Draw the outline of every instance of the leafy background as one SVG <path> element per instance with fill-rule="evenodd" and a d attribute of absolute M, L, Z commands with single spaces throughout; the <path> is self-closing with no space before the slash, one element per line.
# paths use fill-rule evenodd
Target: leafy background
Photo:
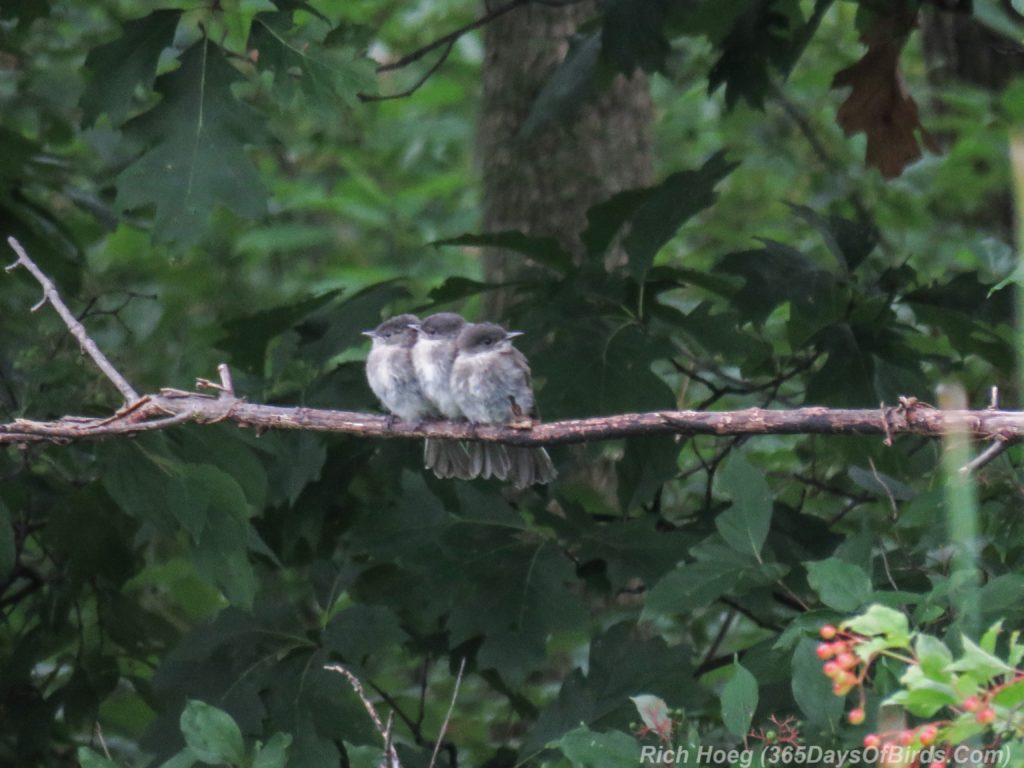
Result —
<path fill-rule="evenodd" d="M 914 624 L 941 635 L 1023 618 L 1020 456 L 1014 448 L 984 470 L 978 486 L 978 588 L 953 577 L 939 444 L 907 437 L 888 448 L 875 438 L 637 439 L 552 451 L 562 477 L 550 487 L 515 495 L 489 482 L 443 483 L 422 474 L 415 443 L 245 431 L 210 425 L 129 440 L 0 452 L 0 763 L 22 765 L 75 765 L 80 745 L 95 765 L 141 765 L 169 760 L 300 766 L 375 765 L 381 742 L 348 685 L 323 665 L 343 662 L 394 712 L 403 765 L 427 765 L 462 658 L 468 665 L 440 763 L 635 765 L 634 695 L 658 695 L 681 713 L 688 744 L 735 746 L 748 726 L 795 714 L 808 744 L 859 744 L 893 678 L 874 680 L 865 726 L 848 725 L 812 651 L 815 628 L 875 601 L 906 610 Z M 80 3 L 20 1 L 0 7 L 0 229 L 18 239 L 57 282 L 98 342 L 139 390 L 187 386 L 226 360 L 249 400 L 366 410 L 376 407 L 362 377 L 363 329 L 400 310 L 482 312 L 481 195 L 474 145 L 483 47 L 476 32 L 460 38 L 447 62 L 408 99 L 364 100 L 410 87 L 426 66 L 376 75 L 375 67 L 474 19 L 481 9 L 463 0 L 405 3 L 365 0 Z M 819 405 L 873 407 L 903 395 L 932 400 L 936 383 L 957 380 L 979 408 L 998 384 L 1005 405 L 1018 405 L 1012 320 L 1014 255 L 1008 217 L 1007 132 L 1020 117 L 1021 82 L 997 89 L 931 80 L 919 33 L 911 32 L 899 62 L 924 124 L 942 146 L 889 178 L 865 163 L 866 136 L 847 137 L 835 120 L 851 90 L 831 90 L 832 78 L 871 50 L 875 3 L 775 0 L 681 3 L 606 2 L 533 105 L 530 132 L 565 121 L 616 72 L 641 67 L 653 75 L 656 185 L 599 203 L 583 236 L 586 258 L 573 260 L 550 243 L 505 234 L 498 242 L 525 257 L 504 321 L 523 330 L 545 419 L 667 408 Z M 39 288 L 19 270 L 0 280 L 0 412 L 3 420 L 107 413 L 119 403 L 50 312 L 28 313 Z M 975 0 L 974 15 L 1014 44 L 1023 27 L 1001 4 Z M 604 255 L 621 241 L 629 262 L 607 268 Z M 852 90 L 894 73 L 876 66 Z M 855 123 L 878 127 L 855 103 Z"/>

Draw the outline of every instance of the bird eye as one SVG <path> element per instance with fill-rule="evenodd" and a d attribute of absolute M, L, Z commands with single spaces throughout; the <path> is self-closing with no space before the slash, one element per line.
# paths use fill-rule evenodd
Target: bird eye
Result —
<path fill-rule="evenodd" d="M 493 340 L 489 338 L 484 340 L 486 341 L 484 342 L 487 346 L 491 346 L 493 342 Z"/>

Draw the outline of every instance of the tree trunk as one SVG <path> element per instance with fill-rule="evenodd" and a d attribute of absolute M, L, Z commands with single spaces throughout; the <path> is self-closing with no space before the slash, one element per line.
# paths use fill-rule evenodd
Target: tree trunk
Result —
<path fill-rule="evenodd" d="M 932 8 L 922 13 L 922 42 L 928 70 L 928 81 L 940 88 L 937 107 L 942 112 L 941 86 L 962 81 L 998 94 L 1010 81 L 1024 72 L 1024 47 L 985 26 L 968 13 L 945 12 Z M 989 229 L 1006 242 L 1013 242 L 1014 208 L 1011 190 L 1007 189 L 993 195 L 981 221 L 977 215 L 970 220 L 972 225 Z M 955 136 L 939 132 L 936 137 L 945 145 L 951 144 Z"/>
<path fill-rule="evenodd" d="M 953 80 L 960 80 L 994 91 L 1002 90 L 1009 82 L 1024 71 L 1024 47 L 986 27 L 969 14 L 944 12 L 930 8 L 922 17 L 923 46 L 928 65 L 929 80 L 935 84 L 944 84 Z"/>
<path fill-rule="evenodd" d="M 550 124 L 525 146 L 517 146 L 514 140 L 537 95 L 553 70 L 567 55 L 570 37 L 581 24 L 598 13 L 598 2 L 591 0 L 566 6 L 527 5 L 500 18 L 486 27 L 482 103 L 478 129 L 478 147 L 483 173 L 483 232 L 518 230 L 534 236 L 554 236 L 579 260 L 583 254 L 579 234 L 586 225 L 585 211 L 592 205 L 619 191 L 648 184 L 651 177 L 651 128 L 653 113 L 647 77 L 640 71 L 629 78 L 620 76 L 576 112 L 571 125 Z M 519 257 L 491 248 L 484 255 L 484 277 L 489 281 L 502 282 L 516 274 Z M 500 321 L 508 298 L 500 292 L 492 292 L 486 312 Z"/>

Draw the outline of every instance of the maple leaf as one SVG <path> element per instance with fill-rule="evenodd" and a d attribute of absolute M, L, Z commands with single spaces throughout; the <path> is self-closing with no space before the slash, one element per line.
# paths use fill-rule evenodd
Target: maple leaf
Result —
<path fill-rule="evenodd" d="M 231 87 L 240 77 L 217 47 L 204 40 L 194 45 L 181 56 L 179 68 L 157 79 L 155 89 L 164 99 L 156 106 L 125 125 L 126 132 L 149 148 L 119 175 L 117 205 L 124 211 L 155 205 L 153 235 L 156 240 L 182 244 L 195 243 L 208 229 L 212 208 L 221 204 L 243 217 L 255 218 L 266 212 L 266 193 L 261 178 L 246 155 L 244 146 L 261 138 L 261 123 L 253 111 L 233 95 Z"/>
<path fill-rule="evenodd" d="M 930 151 L 938 153 L 941 148 L 920 122 L 917 104 L 909 93 L 899 66 L 900 53 L 915 19 L 913 15 L 903 14 L 880 18 L 862 38 L 869 50 L 854 64 L 836 73 L 830 86 L 834 89 L 850 86 L 852 90 L 837 112 L 837 122 L 847 136 L 863 131 L 867 135 L 866 166 L 877 168 L 886 179 L 899 176 L 906 167 L 921 157 L 922 152 L 917 135 Z"/>

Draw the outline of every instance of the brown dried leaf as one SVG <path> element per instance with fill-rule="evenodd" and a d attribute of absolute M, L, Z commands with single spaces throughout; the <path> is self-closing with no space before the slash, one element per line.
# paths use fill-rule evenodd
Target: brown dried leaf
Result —
<path fill-rule="evenodd" d="M 901 14 L 879 19 L 862 39 L 869 49 L 858 62 L 836 73 L 832 83 L 832 89 L 850 86 L 852 90 L 837 112 L 837 122 L 848 136 L 862 131 L 867 135 L 866 165 L 878 168 L 885 178 L 893 178 L 900 175 L 905 167 L 920 158 L 922 154 L 917 135 L 920 130 L 922 143 L 932 152 L 940 152 L 937 142 L 920 123 L 917 104 L 907 90 L 899 65 L 899 56 L 914 18 Z"/>

